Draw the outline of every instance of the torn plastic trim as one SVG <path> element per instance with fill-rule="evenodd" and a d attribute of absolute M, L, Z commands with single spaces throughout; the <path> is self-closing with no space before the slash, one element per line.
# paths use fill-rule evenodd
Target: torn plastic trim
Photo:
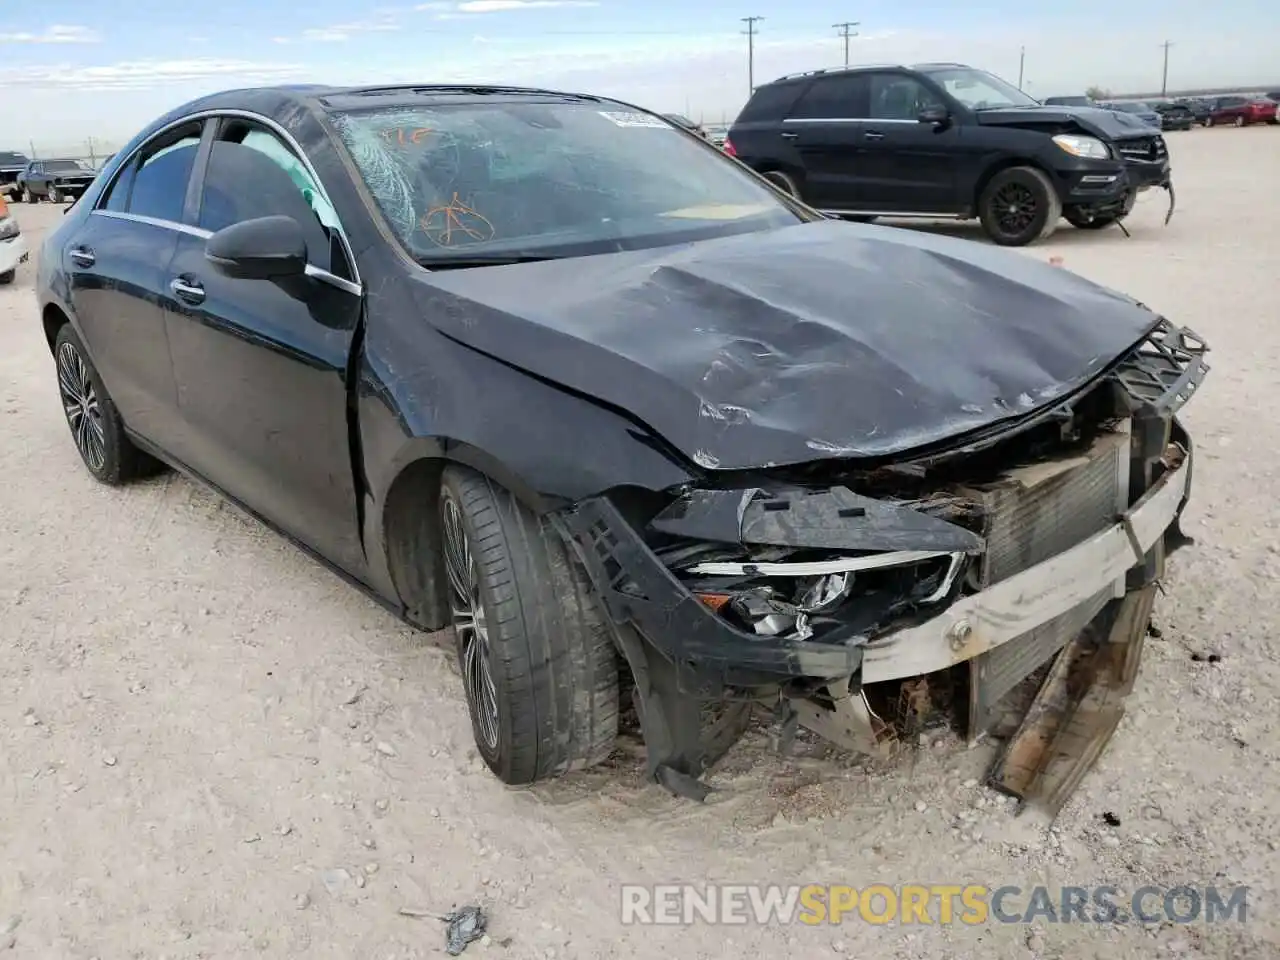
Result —
<path fill-rule="evenodd" d="M 1134 401 L 1151 407 L 1156 415 L 1162 418 L 1172 417 L 1192 397 L 1211 368 L 1204 359 L 1209 350 L 1205 340 L 1186 327 L 1178 327 L 1162 317 L 1160 322 L 1124 359 L 1114 372 L 1114 377 Z"/>
<path fill-rule="evenodd" d="M 985 547 L 980 535 L 908 505 L 860 495 L 841 485 L 822 489 L 790 487 L 770 492 L 758 487 L 733 490 L 690 489 L 650 521 L 649 529 L 656 533 L 693 540 L 840 551 L 876 552 L 909 551 L 936 551 L 938 555 L 955 552 L 980 553 Z"/>
<path fill-rule="evenodd" d="M 859 557 L 845 557 L 822 561 L 780 562 L 750 562 L 707 561 L 686 568 L 686 572 L 697 575 L 720 576 L 808 577 L 913 565 L 930 559 L 951 556 L 953 566 L 967 555 L 963 552 L 921 551 L 897 551 L 888 553 Z"/>

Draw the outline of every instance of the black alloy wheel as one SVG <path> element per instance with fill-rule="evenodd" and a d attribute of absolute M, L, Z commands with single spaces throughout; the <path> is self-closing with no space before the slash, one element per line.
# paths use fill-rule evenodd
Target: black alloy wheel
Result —
<path fill-rule="evenodd" d="M 1053 232 L 1062 213 L 1061 201 L 1053 184 L 1041 170 L 1030 167 L 1013 167 L 999 171 L 990 179 L 981 193 L 978 205 L 979 216 L 985 231 L 996 244 L 1003 246 L 1022 246 L 1048 236 Z"/>

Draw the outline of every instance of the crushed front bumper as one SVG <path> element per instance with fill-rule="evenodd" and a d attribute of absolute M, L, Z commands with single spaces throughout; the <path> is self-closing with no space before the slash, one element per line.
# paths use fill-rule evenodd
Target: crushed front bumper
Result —
<path fill-rule="evenodd" d="M 1178 521 L 1190 495 L 1194 451 L 1175 416 L 1208 371 L 1199 338 L 1164 321 L 1104 380 L 1125 399 L 1132 414 L 1097 438 L 1088 451 L 1011 470 L 1000 484 L 984 483 L 988 517 L 1002 514 L 1004 525 L 989 526 L 981 557 L 965 590 L 899 628 L 871 634 L 837 627 L 813 640 L 740 631 L 691 592 L 606 496 L 582 501 L 558 517 L 562 532 L 585 566 L 634 675 L 652 776 L 681 793 L 698 796 L 706 790 L 697 779 L 724 747 L 698 744 L 698 700 L 714 700 L 732 687 L 745 699 L 753 688 L 783 690 L 784 724 L 797 721 L 848 749 L 877 751 L 883 724 L 871 713 L 863 687 L 967 668 L 969 676 L 968 734 L 972 737 L 991 726 L 998 704 L 1014 687 L 1053 659 L 1055 665 L 1020 733 L 992 779 L 1012 792 L 1058 804 L 1110 735 L 1133 677 L 1166 554 L 1185 542 Z M 1071 750 L 1054 748 L 1060 770 L 1056 779 L 1037 767 L 1059 735 L 1076 737 L 1075 767 L 1062 761 Z M 1085 734 L 1071 725 L 1091 695 L 1103 703 Z"/>

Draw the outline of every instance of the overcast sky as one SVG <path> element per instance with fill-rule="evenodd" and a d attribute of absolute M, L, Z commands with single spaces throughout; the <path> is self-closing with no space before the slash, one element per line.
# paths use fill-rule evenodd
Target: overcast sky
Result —
<path fill-rule="evenodd" d="M 119 142 L 160 112 L 205 92 L 247 84 L 289 82 L 489 81 L 562 86 L 621 97 L 654 109 L 685 112 L 710 122 L 733 118 L 748 92 L 747 43 L 739 17 L 759 14 L 755 76 L 757 83 L 784 73 L 843 63 L 843 44 L 832 23 L 862 21 L 849 49 L 852 62 L 962 61 L 1017 81 L 1020 47 L 1026 46 L 1025 78 L 1031 95 L 1076 94 L 1093 83 L 1118 91 L 1160 88 L 1163 40 L 1171 39 L 1169 88 L 1214 85 L 1280 85 L 1275 5 L 1253 0 L 1225 0 L 1208 6 L 1179 0 L 1085 0 L 1041 6 L 1005 1 L 875 0 L 844 3 L 816 0 L 449 0 L 360 9 L 337 0 L 220 0 L 195 15 L 175 0 L 121 0 L 106 4 L 8 5 L 0 29 L 0 149 L 46 144 L 71 145 L 90 137 Z M 49 9 L 67 24 L 50 24 Z"/>

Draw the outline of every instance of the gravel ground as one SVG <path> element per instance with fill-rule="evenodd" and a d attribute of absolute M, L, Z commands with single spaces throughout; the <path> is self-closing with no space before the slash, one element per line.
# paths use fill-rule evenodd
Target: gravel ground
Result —
<path fill-rule="evenodd" d="M 1198 130 L 1169 136 L 1182 207 L 1165 229 L 1163 192 L 1145 197 L 1129 223 L 1133 236 L 1062 229 L 1047 243 L 1024 251 L 1130 292 L 1210 339 L 1214 372 L 1185 415 L 1200 448 L 1187 529 L 1200 543 L 1175 557 L 1129 713 L 1110 748 L 1051 830 L 1019 817 L 976 784 L 989 754 L 943 741 L 897 762 L 874 765 L 820 752 L 780 760 L 759 733 L 737 746 L 711 780 L 720 789 L 704 807 L 681 802 L 640 781 L 633 743 L 608 768 L 528 791 L 504 789 L 477 759 L 446 637 L 416 634 L 272 534 L 175 475 L 116 491 L 95 484 L 80 466 L 56 400 L 52 365 L 34 310 L 29 265 L 0 296 L 0 489 L 0 651 L 0 954 L 37 958 L 430 957 L 443 951 L 441 924 L 399 913 L 480 901 L 491 909 L 491 940 L 466 954 L 529 958 L 805 956 L 1052 958 L 1187 956 L 1275 958 L 1280 952 L 1276 907 L 1280 798 L 1275 705 L 1280 687 L 1274 644 L 1280 527 L 1280 423 L 1273 408 L 1280 360 L 1280 128 Z M 1064 884 L 1251 884 L 1247 924 L 914 926 L 629 927 L 619 924 L 620 883 L 747 882 Z M 33 242 L 59 218 L 53 207 L 15 207 Z"/>

